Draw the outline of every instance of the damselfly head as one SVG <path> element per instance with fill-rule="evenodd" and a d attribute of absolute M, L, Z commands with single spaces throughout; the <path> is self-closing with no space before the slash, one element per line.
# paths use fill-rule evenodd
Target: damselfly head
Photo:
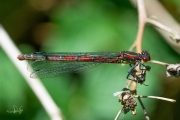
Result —
<path fill-rule="evenodd" d="M 143 61 L 146 62 L 151 60 L 150 55 L 147 51 L 145 51 L 145 50 L 141 52 L 142 58 Z"/>

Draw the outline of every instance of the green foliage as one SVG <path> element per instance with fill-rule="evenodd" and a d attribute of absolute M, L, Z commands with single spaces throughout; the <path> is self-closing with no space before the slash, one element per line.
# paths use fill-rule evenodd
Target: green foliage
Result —
<path fill-rule="evenodd" d="M 76 3 L 72 3 L 66 6 L 57 8 L 50 14 L 51 24 L 52 22 L 56 31 L 51 33 L 51 34 L 41 46 L 40 51 L 68 52 L 92 52 L 105 51 L 118 52 L 124 50 L 128 50 L 134 41 L 136 37 L 138 26 L 138 16 L 136 10 L 131 8 L 130 2 L 120 2 L 115 0 L 111 2 L 103 1 L 81 1 Z M 63 114 L 67 120 L 95 120 L 114 119 L 121 105 L 113 95 L 113 93 L 121 90 L 126 84 L 126 77 L 129 66 L 123 66 L 116 64 L 105 64 L 81 73 L 73 74 L 55 78 L 43 79 L 42 81 L 55 102 L 62 110 Z M 36 97 L 29 88 L 15 67 L 2 50 L 0 50 L 1 65 L 0 68 L 0 115 L 4 119 L 41 119 L 45 120 L 49 118 Z M 158 60 L 170 63 L 175 63 L 180 60 L 179 56 L 169 47 L 151 26 L 146 26 L 145 32 L 143 38 L 143 49 L 149 51 L 152 59 Z M 149 85 L 148 87 L 142 85 L 137 88 L 139 95 L 161 95 L 162 93 L 161 77 L 165 77 L 165 67 L 149 64 L 153 69 L 149 72 L 148 72 L 145 84 Z M 143 112 L 138 102 L 137 115 L 135 116 L 129 113 L 123 118 L 126 120 L 132 119 L 135 120 L 144 119 Z M 147 110 L 151 115 L 156 108 L 156 100 L 145 99 L 147 100 L 143 100 Z M 24 106 L 24 112 L 20 115 L 13 115 L 5 111 L 8 110 L 13 110 L 12 105 L 20 106 Z M 28 44 L 28 43 L 33 41 L 26 41 L 26 43 L 18 45 L 21 50 L 28 53 L 34 51 L 35 47 Z M 14 34 L 16 33 L 14 29 Z"/>

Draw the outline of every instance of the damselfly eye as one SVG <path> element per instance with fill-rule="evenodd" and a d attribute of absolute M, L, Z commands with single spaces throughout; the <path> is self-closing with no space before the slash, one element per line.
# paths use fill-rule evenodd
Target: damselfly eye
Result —
<path fill-rule="evenodd" d="M 150 60 L 150 54 L 146 51 L 145 50 L 141 52 L 142 58 L 144 62 L 146 62 Z"/>
<path fill-rule="evenodd" d="M 144 50 L 140 53 L 143 55 L 148 55 L 150 54 L 146 51 Z"/>

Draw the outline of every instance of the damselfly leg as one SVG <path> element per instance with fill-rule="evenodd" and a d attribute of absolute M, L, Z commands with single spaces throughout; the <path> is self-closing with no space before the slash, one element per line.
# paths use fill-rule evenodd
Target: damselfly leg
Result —
<path fill-rule="evenodd" d="M 149 66 L 145 66 L 145 65 L 141 63 L 141 61 L 137 63 L 128 70 L 128 74 L 126 78 L 128 79 L 136 82 L 142 84 L 145 82 L 146 72 L 146 71 L 150 71 L 151 67 Z M 138 66 L 139 64 L 139 67 L 140 71 L 136 71 L 135 68 L 136 67 Z M 131 75 L 133 78 L 130 78 Z"/>

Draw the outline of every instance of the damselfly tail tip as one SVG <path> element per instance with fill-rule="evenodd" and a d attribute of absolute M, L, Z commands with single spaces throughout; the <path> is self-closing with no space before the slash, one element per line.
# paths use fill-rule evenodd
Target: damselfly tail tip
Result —
<path fill-rule="evenodd" d="M 24 57 L 22 55 L 18 55 L 17 58 L 20 60 L 24 60 Z"/>

